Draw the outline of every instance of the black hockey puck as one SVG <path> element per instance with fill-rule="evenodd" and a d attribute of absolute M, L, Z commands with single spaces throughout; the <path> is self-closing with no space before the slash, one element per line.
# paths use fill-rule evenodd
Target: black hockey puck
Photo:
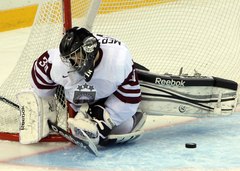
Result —
<path fill-rule="evenodd" d="M 197 146 L 197 144 L 195 143 L 186 143 L 185 146 L 187 148 L 196 148 Z"/>

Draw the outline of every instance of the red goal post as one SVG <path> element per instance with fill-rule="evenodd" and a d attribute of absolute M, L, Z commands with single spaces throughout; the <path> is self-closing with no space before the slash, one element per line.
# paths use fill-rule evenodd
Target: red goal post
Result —
<path fill-rule="evenodd" d="M 64 31 L 65 31 L 71 28 L 72 26 L 72 22 L 71 7 L 71 0 L 62 0 L 63 8 L 62 7 L 63 11 L 62 9 L 63 13 L 63 27 Z"/>

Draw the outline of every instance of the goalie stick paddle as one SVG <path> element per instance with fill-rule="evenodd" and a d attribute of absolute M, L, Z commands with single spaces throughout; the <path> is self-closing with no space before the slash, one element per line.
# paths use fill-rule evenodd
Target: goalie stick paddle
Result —
<path fill-rule="evenodd" d="M 82 140 L 79 139 L 75 137 L 71 134 L 60 127 L 56 124 L 52 123 L 49 119 L 48 121 L 48 124 L 50 129 L 59 134 L 68 140 L 77 145 L 88 150 L 90 152 L 96 156 L 99 156 L 99 153 L 97 147 L 95 145 L 86 134 L 84 131 L 80 130 L 87 140 L 86 141 Z"/>

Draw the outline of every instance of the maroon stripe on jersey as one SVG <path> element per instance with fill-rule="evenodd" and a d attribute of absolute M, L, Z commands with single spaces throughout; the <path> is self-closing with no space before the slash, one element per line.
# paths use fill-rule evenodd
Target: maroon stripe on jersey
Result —
<path fill-rule="evenodd" d="M 135 86 L 139 84 L 138 81 L 132 82 L 134 81 L 131 81 L 127 83 L 130 84 L 128 85 Z M 125 85 L 126 85 L 126 84 L 125 83 Z"/>
<path fill-rule="evenodd" d="M 41 80 L 41 82 L 45 83 L 43 84 L 51 85 L 55 85 L 54 81 L 53 83 L 48 83 L 38 72 L 34 69 L 35 76 L 40 80 Z M 52 79 L 47 78 L 50 80 Z"/>
<path fill-rule="evenodd" d="M 126 89 L 122 87 L 125 85 L 135 86 L 139 85 L 138 79 L 137 79 L 135 71 L 134 66 L 132 66 L 132 70 L 124 81 L 119 87 L 118 85 L 118 90 L 124 93 L 135 94 L 137 94 L 141 92 L 139 88 L 137 89 Z M 127 97 L 121 94 L 117 91 L 115 91 L 114 94 L 117 98 L 123 102 L 128 103 L 133 103 L 131 104 L 139 103 L 141 100 L 141 95 L 137 97 Z"/>
<path fill-rule="evenodd" d="M 139 103 L 141 100 L 141 96 L 135 97 L 128 97 L 124 96 L 118 92 L 116 91 L 115 90 L 114 94 L 118 99 L 125 103 L 129 103 L 134 104 Z"/>
<path fill-rule="evenodd" d="M 126 78 L 122 84 L 123 85 L 127 85 L 128 84 L 132 86 L 138 85 L 139 84 L 136 72 L 135 73 L 135 69 L 133 65 L 132 67 L 132 70 L 129 74 L 127 78 Z"/>
<path fill-rule="evenodd" d="M 122 92 L 127 93 L 132 93 L 133 94 L 142 92 L 139 90 L 141 89 L 126 89 L 121 86 L 119 86 L 118 89 L 119 90 Z"/>
<path fill-rule="evenodd" d="M 53 86 L 54 85 L 43 85 L 38 82 L 35 74 L 37 72 L 34 71 L 34 67 L 32 67 L 32 71 L 31 72 L 32 78 L 34 82 L 34 84 L 38 87 L 36 88 L 43 89 L 52 89 L 56 87 L 57 87 L 57 85 Z"/>

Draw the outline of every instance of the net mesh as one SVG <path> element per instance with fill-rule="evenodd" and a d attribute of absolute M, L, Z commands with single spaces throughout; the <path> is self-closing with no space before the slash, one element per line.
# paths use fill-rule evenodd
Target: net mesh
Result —
<path fill-rule="evenodd" d="M 211 76 L 215 76 L 240 82 L 240 62 L 239 58 L 240 52 L 240 0 L 131 0 L 102 0 L 98 13 L 93 24 L 92 31 L 103 34 L 116 37 L 127 44 L 132 54 L 135 61 L 147 67 L 153 72 L 161 74 L 165 73 L 178 74 L 180 69 L 183 68 L 183 72 L 192 75 L 196 71 L 204 75 Z M 63 34 L 62 21 L 62 7 L 61 0 L 44 0 L 39 6 L 33 26 L 28 41 L 18 62 L 14 70 L 8 78 L 0 88 L 0 95 L 17 103 L 15 95 L 23 89 L 29 87 L 28 79 L 33 61 L 47 49 L 58 47 Z M 19 111 L 0 101 L 0 131 L 13 133 L 18 132 L 18 121 Z M 73 26 L 81 26 L 86 22 L 85 18 L 90 7 L 91 0 L 72 0 L 72 10 Z M 59 107 L 59 111 L 64 109 L 62 104 L 58 103 Z"/>

